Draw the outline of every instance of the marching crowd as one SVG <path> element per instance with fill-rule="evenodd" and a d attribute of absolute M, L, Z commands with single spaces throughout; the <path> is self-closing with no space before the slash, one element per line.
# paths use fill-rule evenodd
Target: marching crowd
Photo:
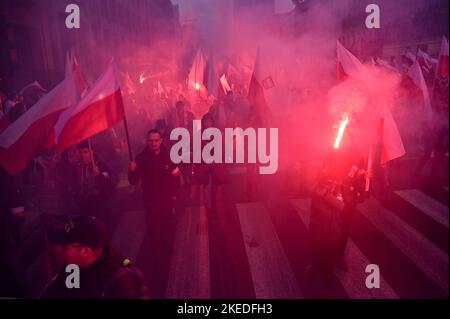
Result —
<path fill-rule="evenodd" d="M 48 283 L 40 298 L 164 298 L 178 214 L 196 194 L 210 216 L 215 213 L 218 204 L 216 194 L 228 179 L 226 168 L 221 164 L 173 164 L 169 155 L 171 144 L 169 136 L 173 128 L 182 127 L 192 131 L 192 119 L 201 119 L 201 128 L 250 127 L 260 124 L 259 116 L 250 105 L 245 87 L 233 87 L 232 91 L 222 94 L 218 100 L 203 96 L 199 93 L 167 88 L 162 92 L 142 95 L 127 94 L 123 97 L 132 141 L 128 141 L 122 126 L 103 132 L 60 153 L 52 150 L 41 152 L 21 175 L 11 176 L 1 167 L 0 263 L 0 296 L 13 297 L 27 297 L 7 262 L 9 254 L 21 248 L 20 229 L 24 222 L 25 212 L 36 210 L 45 211 L 35 194 L 48 181 L 54 182 L 54 195 L 61 204 L 56 215 L 47 214 L 46 223 L 47 236 L 46 245 L 52 257 L 46 266 Z M 369 173 L 363 167 L 362 155 L 350 149 L 341 151 L 342 155 L 331 154 L 321 170 L 312 194 L 311 225 L 313 252 L 313 264 L 307 269 L 311 280 L 320 275 L 328 285 L 335 266 L 347 268 L 342 259 L 356 207 L 367 196 L 364 184 Z M 125 181 L 132 186 L 140 184 L 151 259 L 148 279 L 129 260 L 124 258 L 111 247 L 108 231 L 117 185 Z M 0 131 L 16 120 L 46 94 L 40 85 L 33 85 L 22 93 L 12 92 L 6 95 L 0 92 Z M 425 154 L 419 166 L 423 166 L 434 154 L 445 155 L 448 151 L 448 122 L 425 146 Z M 80 265 L 82 275 L 90 283 L 79 289 L 67 289 L 65 279 L 67 275 L 61 267 L 66 264 Z M 140 149 L 138 155 L 129 160 L 128 142 L 131 150 Z M 330 246 L 330 237 L 324 238 L 325 233 L 335 235 Z M 341 214 L 339 226 L 332 220 Z M 247 166 L 248 175 L 255 167 Z"/>

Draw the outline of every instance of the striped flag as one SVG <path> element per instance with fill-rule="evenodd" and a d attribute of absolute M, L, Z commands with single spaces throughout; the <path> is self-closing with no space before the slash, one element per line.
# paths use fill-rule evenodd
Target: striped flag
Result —
<path fill-rule="evenodd" d="M 21 172 L 31 161 L 38 152 L 45 148 L 54 125 L 63 111 L 77 103 L 79 96 L 73 76 L 69 75 L 58 85 L 41 99 L 31 108 L 5 129 L 0 135 L 0 163 L 11 175 L 15 175 Z"/>
<path fill-rule="evenodd" d="M 92 87 L 77 104 L 69 108 L 62 113 L 54 127 L 57 149 L 63 150 L 75 144 L 107 129 L 112 127 L 118 122 L 124 118 L 124 110 L 118 77 L 116 72 L 115 63 L 112 61 L 105 72 L 99 77 Z"/>

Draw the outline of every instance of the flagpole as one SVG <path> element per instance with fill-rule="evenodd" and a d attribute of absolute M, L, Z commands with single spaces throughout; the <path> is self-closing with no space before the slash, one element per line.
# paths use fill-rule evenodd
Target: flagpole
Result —
<path fill-rule="evenodd" d="M 365 187 L 365 191 L 368 192 L 370 188 L 371 178 L 373 163 L 374 150 L 374 146 L 372 145 L 369 146 L 368 160 L 367 165 L 366 180 Z"/>
<path fill-rule="evenodd" d="M 130 161 L 133 161 L 133 158 L 131 146 L 129 137 L 129 133 L 127 121 L 126 115 L 124 113 L 124 116 L 123 121 L 125 130 L 126 138 L 127 142 L 128 150 Z"/>
<path fill-rule="evenodd" d="M 94 154 L 92 148 L 91 142 L 91 138 L 89 136 L 88 141 L 88 145 L 91 156 L 91 160 L 92 168 L 93 168 L 95 164 L 94 161 Z"/>

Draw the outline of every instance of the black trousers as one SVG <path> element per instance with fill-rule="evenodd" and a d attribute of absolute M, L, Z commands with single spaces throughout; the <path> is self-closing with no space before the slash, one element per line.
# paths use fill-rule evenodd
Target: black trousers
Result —
<path fill-rule="evenodd" d="M 352 224 L 355 217 L 356 211 L 356 206 L 352 205 L 345 205 L 341 212 L 341 232 L 337 247 L 337 252 L 336 257 L 337 255 L 338 261 L 344 255 L 347 244 L 349 238 L 351 227 Z"/>
<path fill-rule="evenodd" d="M 176 219 L 172 209 L 169 203 L 145 203 L 146 219 L 146 227 L 147 229 L 145 241 L 145 247 L 148 248 L 148 254 L 145 258 L 148 269 L 150 293 L 152 298 L 164 298 L 166 294 L 168 280 L 172 256 L 176 223 Z"/>

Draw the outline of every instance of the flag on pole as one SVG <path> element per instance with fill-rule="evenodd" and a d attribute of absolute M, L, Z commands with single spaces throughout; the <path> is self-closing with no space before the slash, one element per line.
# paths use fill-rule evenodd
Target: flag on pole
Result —
<path fill-rule="evenodd" d="M 188 77 L 188 88 L 191 90 L 196 91 L 200 91 L 204 86 L 205 75 L 206 67 L 206 62 L 201 50 L 198 50 L 192 65 L 191 70 Z"/>
<path fill-rule="evenodd" d="M 404 56 L 407 61 L 411 64 L 413 64 L 417 59 L 416 55 L 409 50 L 407 50 Z"/>
<path fill-rule="evenodd" d="M 126 72 L 123 77 L 124 81 L 124 91 L 128 93 L 129 94 L 135 94 L 137 90 L 135 85 L 131 79 L 131 78 L 128 72 Z"/>
<path fill-rule="evenodd" d="M 66 56 L 65 75 L 66 77 L 71 73 L 73 72 L 75 76 L 75 82 L 79 91 L 81 97 L 85 93 L 88 87 L 87 83 L 82 73 L 80 66 L 77 61 L 75 55 L 71 52 L 67 52 Z"/>
<path fill-rule="evenodd" d="M 398 128 L 389 108 L 385 105 L 382 111 L 381 130 L 381 164 L 384 164 L 394 159 L 398 158 L 402 156 L 406 153 Z"/>
<path fill-rule="evenodd" d="M 424 120 L 432 120 L 432 110 L 431 101 L 427 85 L 425 80 L 420 66 L 418 62 L 419 61 L 415 61 L 406 74 L 406 75 L 412 82 L 415 87 L 420 90 L 423 97 L 424 107 Z"/>
<path fill-rule="evenodd" d="M 361 72 L 365 72 L 365 67 L 359 60 L 338 41 L 337 42 L 337 76 L 339 80 L 343 80 L 350 76 L 355 75 Z"/>
<path fill-rule="evenodd" d="M 20 94 L 22 95 L 28 91 L 31 90 L 35 90 L 45 92 L 47 92 L 38 81 L 35 81 L 27 85 L 23 88 L 21 89 Z"/>
<path fill-rule="evenodd" d="M 75 144 L 107 129 L 112 127 L 118 122 L 124 118 L 124 110 L 121 92 L 118 78 L 116 72 L 115 63 L 112 61 L 105 72 L 99 77 L 92 87 L 77 104 L 69 108 L 62 113 L 54 127 L 56 143 L 58 149 L 63 150 Z"/>
<path fill-rule="evenodd" d="M 375 65 L 383 68 L 395 74 L 400 76 L 400 71 L 393 66 L 388 62 L 382 59 L 378 58 L 377 57 L 375 61 Z"/>
<path fill-rule="evenodd" d="M 41 99 L 37 103 L 14 122 L 7 127 L 0 135 L 0 163 L 12 176 L 22 172 L 40 150 L 44 149 L 55 124 L 62 111 L 77 103 L 79 96 L 74 80 L 73 76 L 69 75 L 58 85 Z"/>
<path fill-rule="evenodd" d="M 227 94 L 230 90 L 231 92 L 231 86 L 229 85 L 228 80 L 225 74 L 223 74 L 220 78 L 221 87 L 222 87 L 224 94 Z"/>
<path fill-rule="evenodd" d="M 248 94 L 248 98 L 250 103 L 253 121 L 261 125 L 266 124 L 270 116 L 270 111 L 265 95 L 265 91 L 272 89 L 275 85 L 271 73 L 270 68 L 267 63 L 263 63 L 260 50 L 259 48 L 257 52 L 254 68 L 250 82 Z"/>
<path fill-rule="evenodd" d="M 433 68 L 434 67 L 438 64 L 438 60 L 433 58 L 430 56 L 425 52 L 420 49 L 418 49 L 417 55 L 417 59 L 419 63 L 426 72 L 430 72 Z"/>
<path fill-rule="evenodd" d="M 447 39 L 443 36 L 442 39 L 440 52 L 439 56 L 438 63 L 436 70 L 436 77 L 444 77 L 448 78 L 449 76 L 449 44 Z"/>
<path fill-rule="evenodd" d="M 159 95 L 166 94 L 164 89 L 159 80 L 157 82 L 157 91 Z"/>

